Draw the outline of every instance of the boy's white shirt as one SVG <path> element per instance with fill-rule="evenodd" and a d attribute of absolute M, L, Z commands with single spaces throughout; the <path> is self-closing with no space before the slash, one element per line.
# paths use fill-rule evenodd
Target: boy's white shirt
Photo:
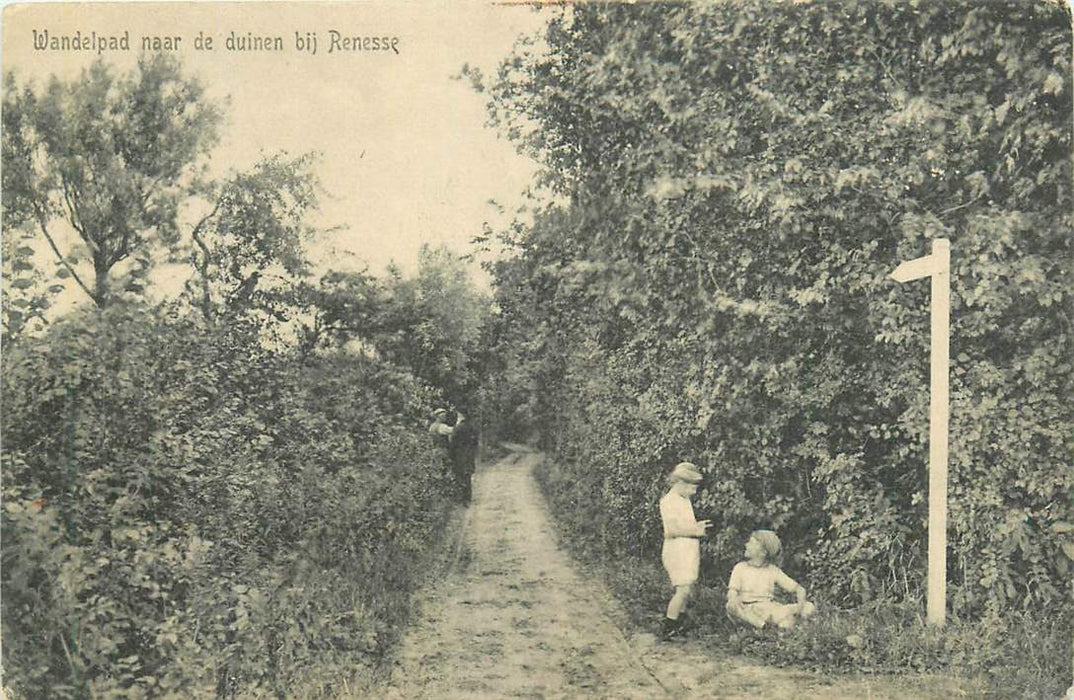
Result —
<path fill-rule="evenodd" d="M 665 538 L 680 537 L 697 537 L 701 535 L 700 527 L 694 515 L 690 499 L 672 490 L 660 499 L 660 510 Z"/>

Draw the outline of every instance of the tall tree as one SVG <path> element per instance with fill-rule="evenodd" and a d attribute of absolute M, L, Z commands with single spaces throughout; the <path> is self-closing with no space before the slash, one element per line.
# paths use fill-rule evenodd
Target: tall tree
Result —
<path fill-rule="evenodd" d="M 411 369 L 413 373 L 433 386 L 441 388 L 450 400 L 468 404 L 473 402 L 477 379 L 479 347 L 482 329 L 488 314 L 488 299 L 473 286 L 466 264 L 446 248 L 423 245 L 419 253 L 419 268 L 416 275 L 407 278 L 395 269 L 384 282 L 383 314 L 376 346 L 380 353 L 394 362 Z"/>
<path fill-rule="evenodd" d="M 236 173 L 215 187 L 211 195 L 212 209 L 193 226 L 191 259 L 197 275 L 187 285 L 196 305 L 210 323 L 221 316 L 240 314 L 255 308 L 278 316 L 284 306 L 293 303 L 296 286 L 309 269 L 303 245 L 314 232 L 306 217 L 316 207 L 318 183 L 311 169 L 313 156 L 309 154 L 293 158 L 276 154 L 264 158 L 248 171 Z"/>
<path fill-rule="evenodd" d="M 382 318 L 383 288 L 378 280 L 365 271 L 357 272 L 328 271 L 316 284 L 302 283 L 296 290 L 297 296 L 304 300 L 309 313 L 300 330 L 300 352 L 305 356 L 319 349 L 339 349 L 356 340 L 367 349 L 374 349 L 374 339 L 381 330 L 380 323 Z"/>
<path fill-rule="evenodd" d="M 191 186 L 199 160 L 215 143 L 221 114 L 197 81 L 183 75 L 177 60 L 162 53 L 143 56 L 131 73 L 119 75 L 102 59 L 98 59 L 75 80 L 65 81 L 53 77 L 41 92 L 28 85 L 19 86 L 13 74 L 8 74 L 3 101 L 3 225 L 31 225 L 43 237 L 65 271 L 98 307 L 107 306 L 114 292 L 111 274 L 118 264 L 131 260 L 130 275 L 144 279 L 151 264 L 151 247 L 156 242 L 172 248 L 179 243 L 179 206 Z M 69 227 L 82 246 L 64 249 L 59 227 Z M 91 274 L 86 274 L 78 264 L 84 254 L 91 263 Z"/>

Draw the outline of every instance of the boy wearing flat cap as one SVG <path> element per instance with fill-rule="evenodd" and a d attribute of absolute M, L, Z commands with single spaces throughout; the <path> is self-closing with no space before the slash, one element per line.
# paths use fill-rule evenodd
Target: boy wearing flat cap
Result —
<path fill-rule="evenodd" d="M 700 560 L 700 538 L 706 536 L 711 521 L 696 521 L 690 499 L 696 492 L 702 476 L 694 463 L 682 462 L 675 466 L 668 478 L 670 489 L 660 500 L 659 505 L 664 534 L 662 561 L 675 592 L 668 605 L 662 628 L 662 636 L 666 641 L 680 632 L 685 615 L 685 610 L 698 577 Z"/>

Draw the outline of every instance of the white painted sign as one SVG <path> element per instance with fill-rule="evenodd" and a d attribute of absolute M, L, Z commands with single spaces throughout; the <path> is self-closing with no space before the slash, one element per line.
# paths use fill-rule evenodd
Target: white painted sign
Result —
<path fill-rule="evenodd" d="M 899 283 L 931 276 L 931 337 L 929 467 L 929 527 L 927 606 L 927 619 L 930 624 L 943 627 L 946 617 L 946 553 L 949 392 L 950 245 L 947 239 L 934 239 L 931 255 L 904 262 L 889 275 Z"/>

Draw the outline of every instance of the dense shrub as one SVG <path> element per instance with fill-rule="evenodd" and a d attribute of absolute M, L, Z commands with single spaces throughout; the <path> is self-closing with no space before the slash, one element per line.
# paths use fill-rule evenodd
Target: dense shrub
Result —
<path fill-rule="evenodd" d="M 267 349 L 255 328 L 236 322 L 211 331 L 191 317 L 156 312 L 135 304 L 115 304 L 106 310 L 78 313 L 59 321 L 41 338 L 26 337 L 5 349 L 3 360 L 3 637 L 6 685 L 25 697 L 265 694 L 291 697 L 331 694 L 381 656 L 407 615 L 407 595 L 427 550 L 434 545 L 447 511 L 439 463 L 420 427 L 430 406 L 430 391 L 407 374 L 368 357 L 336 353 L 308 357 L 301 364 L 289 353 Z"/>
<path fill-rule="evenodd" d="M 876 601 L 849 611 L 829 608 L 805 625 L 783 634 L 739 629 L 726 636 L 726 649 L 762 658 L 775 665 L 793 665 L 827 671 L 851 671 L 864 673 L 955 672 L 982 682 L 990 695 L 1007 698 L 1061 697 L 1072 676 L 1069 631 L 1073 621 L 1069 610 L 1057 616 L 1022 612 L 999 617 L 989 616 L 983 619 L 952 619 L 942 631 L 928 626 L 921 613 L 922 601 L 899 603 Z"/>
<path fill-rule="evenodd" d="M 711 4 L 597 4 L 573 7 L 549 24 L 543 52 L 522 47 L 487 89 L 494 121 L 546 167 L 541 177 L 559 197 L 522 230 L 506 237 L 517 256 L 495 265 L 504 365 L 489 382 L 541 426 L 540 442 L 562 462 L 585 515 L 599 509 L 606 519 L 587 528 L 593 549 L 654 552 L 660 531 L 655 508 L 663 474 L 679 459 L 695 460 L 707 474 L 695 508 L 716 524 L 705 555 L 729 567 L 751 528 L 766 524 L 784 536 L 791 566 L 841 604 L 919 597 L 926 553 L 929 317 L 928 283 L 896 284 L 887 276 L 901 261 L 926 255 L 932 238 L 947 237 L 952 247 L 949 599 L 956 614 L 1054 606 L 1069 599 L 1060 532 L 1072 518 L 1074 412 L 1070 406 L 1071 92 L 1069 11 L 1055 3 L 768 3 L 748 1 Z"/>

